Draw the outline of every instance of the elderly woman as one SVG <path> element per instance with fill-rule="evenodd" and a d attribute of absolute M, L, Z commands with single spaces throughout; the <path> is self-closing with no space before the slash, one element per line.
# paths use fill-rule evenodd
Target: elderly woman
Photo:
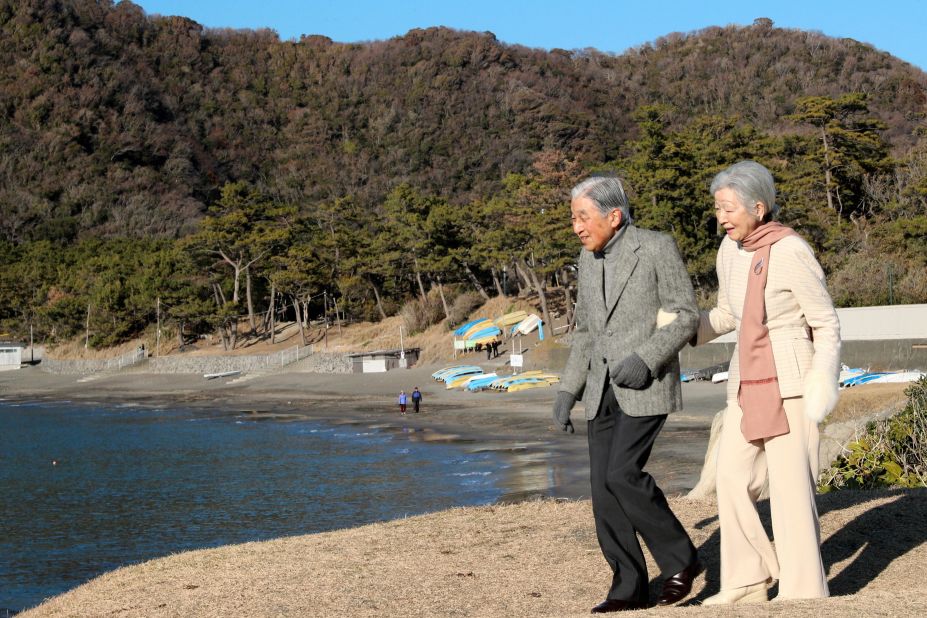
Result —
<path fill-rule="evenodd" d="M 726 234 L 717 254 L 718 306 L 701 314 L 697 344 L 734 330 L 738 333 L 730 368 L 726 404 L 718 449 L 717 491 L 721 536 L 721 591 L 704 601 L 704 605 L 766 601 L 771 580 L 779 580 L 778 600 L 828 597 L 828 589 L 820 552 L 820 535 L 815 500 L 819 439 L 818 424 L 836 404 L 840 343 L 838 318 L 826 288 L 823 272 L 808 244 L 789 228 L 773 221 L 778 211 L 773 178 L 765 166 L 745 160 L 717 174 L 711 185 L 717 219 Z M 775 550 L 766 535 L 755 506 L 768 473 Z"/>

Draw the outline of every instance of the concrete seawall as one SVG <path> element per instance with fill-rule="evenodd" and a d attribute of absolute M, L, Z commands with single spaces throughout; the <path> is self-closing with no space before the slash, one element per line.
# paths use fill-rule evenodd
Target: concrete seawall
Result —
<path fill-rule="evenodd" d="M 66 360 L 44 359 L 39 368 L 47 372 L 57 374 L 86 374 L 118 370 L 135 373 L 184 374 L 205 374 L 235 371 L 247 372 L 260 371 L 270 372 L 275 371 L 319 373 L 333 374 L 350 373 L 352 369 L 351 360 L 344 354 L 318 352 L 309 354 L 294 363 L 292 357 L 281 358 L 281 354 L 259 355 L 211 356 L 192 356 L 176 355 L 147 358 L 129 366 L 115 367 L 111 361 L 99 360 Z"/>

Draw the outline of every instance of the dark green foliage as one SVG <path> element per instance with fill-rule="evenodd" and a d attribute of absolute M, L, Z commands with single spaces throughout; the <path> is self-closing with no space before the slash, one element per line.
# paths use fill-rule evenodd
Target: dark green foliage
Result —
<path fill-rule="evenodd" d="M 907 389 L 908 403 L 900 413 L 886 420 L 869 423 L 863 436 L 847 446 L 847 452 L 836 459 L 829 470 L 823 474 L 820 489 L 825 492 L 834 489 L 871 489 L 889 487 L 927 487 L 927 378 L 922 378 Z"/>
<path fill-rule="evenodd" d="M 66 240 L 86 235 L 179 236 L 189 233 L 226 183 L 243 181 L 266 186 L 288 204 L 311 205 L 348 195 L 372 209 L 400 182 L 459 204 L 497 193 L 506 174 L 528 172 L 537 152 L 558 150 L 587 165 L 613 160 L 636 131 L 633 110 L 656 103 L 666 106 L 665 126 L 678 131 L 697 115 L 736 117 L 762 131 L 777 134 L 791 129 L 787 115 L 801 110 L 800 97 L 811 95 L 837 100 L 849 93 L 867 92 L 872 118 L 888 127 L 884 136 L 897 148 L 909 147 L 924 110 L 927 76 L 915 68 L 857 42 L 762 25 L 713 27 L 688 35 L 675 34 L 617 56 L 594 51 L 552 52 L 502 44 L 489 33 L 464 33 L 442 28 L 415 30 L 389 41 L 340 45 L 318 36 L 283 42 L 271 31 L 208 30 L 183 17 L 148 17 L 132 2 L 0 0 L 0 208 L 0 236 L 17 242 L 41 238 Z"/>
<path fill-rule="evenodd" d="M 589 50 L 547 52 L 502 44 L 494 36 L 433 28 L 378 43 L 343 45 L 318 36 L 285 43 L 270 31 L 207 30 L 183 17 L 148 17 L 133 3 L 102 0 L 0 0 L 0 328 L 23 337 L 31 324 L 41 341 L 87 334 L 90 345 L 109 345 L 137 335 L 156 319 L 156 311 L 183 336 L 223 327 L 228 341 L 245 315 L 254 331 L 274 298 L 275 316 L 305 321 L 337 312 L 351 319 L 376 319 L 395 313 L 414 297 L 440 300 L 441 315 L 455 314 L 452 291 L 465 286 L 485 298 L 507 289 L 537 294 L 544 312 L 548 286 L 568 284 L 579 247 L 570 230 L 568 189 L 590 170 L 616 170 L 626 179 L 638 225 L 673 233 L 700 293 L 711 296 L 717 243 L 707 186 L 715 173 L 734 161 L 751 157 L 768 166 L 776 176 L 783 221 L 796 227 L 817 251 L 839 305 L 927 301 L 927 138 L 923 136 L 926 74 L 857 42 L 773 27 L 768 21 L 667 37 L 617 56 Z"/>

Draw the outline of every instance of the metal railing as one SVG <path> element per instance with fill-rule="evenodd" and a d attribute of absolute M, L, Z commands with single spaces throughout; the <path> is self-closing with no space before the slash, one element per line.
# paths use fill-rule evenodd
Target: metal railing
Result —
<path fill-rule="evenodd" d="M 296 345 L 291 348 L 275 353 L 267 355 L 267 367 L 282 367 L 297 362 L 306 358 L 313 353 L 312 346 L 304 346 Z"/>
<path fill-rule="evenodd" d="M 118 370 L 138 363 L 146 359 L 147 356 L 145 348 L 140 346 L 135 350 L 105 361 L 102 370 Z"/>

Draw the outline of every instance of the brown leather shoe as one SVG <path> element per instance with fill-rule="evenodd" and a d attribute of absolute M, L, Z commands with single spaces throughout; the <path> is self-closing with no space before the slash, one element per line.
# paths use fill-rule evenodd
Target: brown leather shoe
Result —
<path fill-rule="evenodd" d="M 614 612 L 635 610 L 647 608 L 647 604 L 628 600 L 618 599 L 607 599 L 591 609 L 591 613 L 610 613 Z"/>
<path fill-rule="evenodd" d="M 700 573 L 704 571 L 704 565 L 697 559 L 694 563 L 682 571 L 664 581 L 661 593 L 656 602 L 656 606 L 664 606 L 674 604 L 680 601 L 690 593 L 694 580 Z"/>

